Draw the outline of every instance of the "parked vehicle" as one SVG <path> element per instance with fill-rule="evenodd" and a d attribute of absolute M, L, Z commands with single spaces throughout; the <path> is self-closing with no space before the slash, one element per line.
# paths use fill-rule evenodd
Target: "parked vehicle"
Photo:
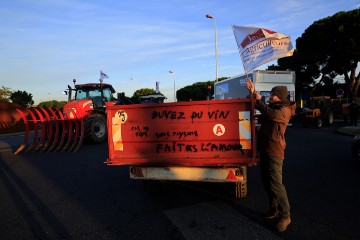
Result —
<path fill-rule="evenodd" d="M 105 102 L 116 101 L 113 95 L 115 91 L 112 85 L 100 82 L 101 83 L 75 84 L 75 89 L 68 88 L 69 97 L 69 101 L 63 108 L 66 118 L 84 118 L 84 139 L 86 142 L 97 143 L 101 143 L 107 140 L 106 119 L 106 114 Z M 75 91 L 75 99 L 72 101 L 71 96 L 72 91 Z"/>
<path fill-rule="evenodd" d="M 275 71 L 259 70 L 255 70 L 247 75 L 244 74 L 237 76 L 218 82 L 214 84 L 214 100 L 231 99 L 238 99 L 245 98 L 249 95 L 249 91 L 246 87 L 246 79 L 248 78 L 252 80 L 255 86 L 255 90 L 261 94 L 265 103 L 268 102 L 268 98 L 270 97 L 270 92 L 272 88 L 279 85 L 286 86 L 289 92 L 288 99 L 295 102 L 295 72 L 291 71 Z"/>
<path fill-rule="evenodd" d="M 331 109 L 332 103 L 330 97 L 326 96 L 320 96 L 318 97 L 312 97 L 310 100 L 309 104 L 309 108 L 304 108 L 302 114 L 302 123 L 304 127 L 308 127 L 309 126 L 314 125 L 319 128 L 321 128 L 324 124 L 325 126 L 329 126 L 333 123 L 334 115 L 333 117 L 332 107 Z"/>

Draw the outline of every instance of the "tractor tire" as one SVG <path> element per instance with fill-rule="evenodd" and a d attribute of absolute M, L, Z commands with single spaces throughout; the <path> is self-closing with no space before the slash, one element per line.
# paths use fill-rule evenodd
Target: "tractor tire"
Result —
<path fill-rule="evenodd" d="M 94 114 L 85 118 L 84 123 L 85 130 L 84 141 L 85 141 L 89 143 L 101 143 L 106 141 L 107 137 L 107 132 L 106 121 L 105 116 L 104 116 L 100 114 Z"/>
<path fill-rule="evenodd" d="M 326 120 L 325 118 L 324 122 L 326 126 L 331 126 L 333 122 L 333 117 L 334 119 L 333 114 L 333 113 L 329 111 L 327 115 L 326 116 Z"/>
<path fill-rule="evenodd" d="M 317 118 L 315 121 L 315 124 L 317 128 L 321 128 L 323 124 L 323 120 L 321 118 Z"/>
<path fill-rule="evenodd" d="M 238 199 L 245 198 L 247 195 L 247 170 L 246 166 L 242 166 L 241 168 L 240 166 L 240 172 L 241 170 L 243 177 L 244 175 L 244 180 L 240 182 L 236 182 L 235 185 L 235 198 Z"/>

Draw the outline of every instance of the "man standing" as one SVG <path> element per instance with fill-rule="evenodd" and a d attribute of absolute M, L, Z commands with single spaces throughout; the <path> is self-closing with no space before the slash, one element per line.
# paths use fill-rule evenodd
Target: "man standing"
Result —
<path fill-rule="evenodd" d="M 285 187 L 282 181 L 282 170 L 286 143 L 284 137 L 287 125 L 290 119 L 295 113 L 296 105 L 287 99 L 288 91 L 286 86 L 275 86 L 271 91 L 268 105 L 261 101 L 262 96 L 256 92 L 256 99 L 255 108 L 261 112 L 261 126 L 258 135 L 258 148 L 260 156 L 260 172 L 264 188 L 268 196 L 269 204 L 269 211 L 262 216 L 266 219 L 274 219 L 278 218 L 276 229 L 280 232 L 285 231 L 288 226 L 291 222 L 290 213 L 290 207 Z M 249 78 L 246 84 L 251 94 L 255 93 L 255 89 L 252 82 Z"/>

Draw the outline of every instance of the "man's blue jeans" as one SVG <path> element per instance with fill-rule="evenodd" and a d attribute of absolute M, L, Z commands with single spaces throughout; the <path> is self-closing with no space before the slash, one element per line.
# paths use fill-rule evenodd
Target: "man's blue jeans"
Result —
<path fill-rule="evenodd" d="M 282 182 L 282 175 L 283 159 L 278 158 L 264 154 L 260 154 L 260 171 L 263 185 L 268 196 L 270 210 L 279 211 L 279 217 L 290 217 L 290 207 L 285 187 Z"/>

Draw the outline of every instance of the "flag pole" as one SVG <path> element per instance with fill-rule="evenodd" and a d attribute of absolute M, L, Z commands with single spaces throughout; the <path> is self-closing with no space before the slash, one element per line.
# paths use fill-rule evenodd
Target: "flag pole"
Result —
<path fill-rule="evenodd" d="M 248 75 L 247 71 L 245 67 L 244 61 L 241 53 L 240 56 L 246 75 L 247 78 L 248 76 Z M 237 39 L 237 37 L 236 37 L 234 29 L 234 25 L 232 25 L 232 28 L 233 32 L 236 42 L 238 42 Z M 238 44 L 237 45 L 238 48 L 239 54 L 241 50 Z"/>
<path fill-rule="evenodd" d="M 244 61 L 241 53 L 240 56 L 245 72 L 246 76 L 246 81 L 248 78 L 248 73 L 244 63 Z M 234 25 L 232 25 L 232 28 L 235 39 L 237 43 L 238 43 L 235 33 L 234 29 Z M 241 50 L 238 44 L 237 45 L 238 48 L 239 54 Z M 254 87 L 254 91 L 255 93 L 255 89 Z"/>

